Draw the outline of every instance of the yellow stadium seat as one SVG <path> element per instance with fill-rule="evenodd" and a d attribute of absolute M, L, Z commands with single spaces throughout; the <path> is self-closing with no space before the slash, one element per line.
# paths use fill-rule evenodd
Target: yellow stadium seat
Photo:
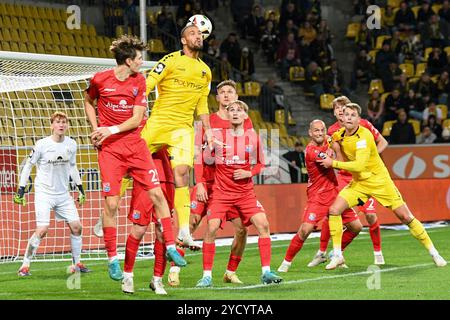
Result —
<path fill-rule="evenodd" d="M 167 51 L 164 47 L 164 45 L 160 39 L 151 39 L 148 41 L 148 45 L 150 53 L 166 53 Z"/>
<path fill-rule="evenodd" d="M 435 14 L 439 14 L 439 10 L 442 8 L 442 4 L 433 4 L 432 7 L 432 9 Z"/>
<path fill-rule="evenodd" d="M 19 34 L 18 29 L 10 29 L 11 39 L 12 41 L 17 42 L 21 42 Z"/>
<path fill-rule="evenodd" d="M 65 56 L 69 55 L 69 51 L 67 46 L 60 46 L 61 55 L 67 55 Z"/>
<path fill-rule="evenodd" d="M 28 26 L 27 19 L 24 17 L 20 17 L 19 20 L 19 27 L 22 29 L 26 30 L 30 30 L 30 27 Z"/>
<path fill-rule="evenodd" d="M 50 22 L 51 21 L 44 19 L 46 20 L 42 20 L 43 30 L 43 31 L 52 32 L 52 28 Z"/>
<path fill-rule="evenodd" d="M 291 66 L 289 70 L 289 77 L 290 81 L 296 82 L 299 81 L 304 81 L 305 79 L 305 71 L 303 67 L 299 66 Z"/>
<path fill-rule="evenodd" d="M 399 67 L 402 71 L 402 72 L 406 74 L 407 78 L 415 77 L 414 76 L 414 65 L 410 63 L 403 63 L 405 64 L 400 64 Z"/>
<path fill-rule="evenodd" d="M 368 56 L 369 55 L 371 59 L 371 63 L 375 64 L 373 63 L 375 63 L 376 55 L 378 51 L 379 50 L 371 50 L 368 52 Z"/>
<path fill-rule="evenodd" d="M 446 119 L 448 114 L 448 109 L 447 105 L 443 104 L 439 104 L 438 103 L 437 108 L 441 109 L 442 115 L 442 119 Z"/>
<path fill-rule="evenodd" d="M 17 42 L 10 42 L 11 51 L 16 52 L 20 52 L 19 46 Z"/>
<path fill-rule="evenodd" d="M 77 49 L 76 51 L 75 47 L 72 47 L 72 46 L 68 48 L 68 54 L 71 56 L 76 56 L 78 55 L 77 53 Z"/>
<path fill-rule="evenodd" d="M 12 51 L 10 46 L 9 42 L 2 42 L 2 50 L 5 51 Z"/>
<path fill-rule="evenodd" d="M 416 136 L 420 134 L 421 130 L 420 131 L 421 125 L 421 124 L 419 120 L 411 119 L 409 119 L 408 122 L 412 124 L 414 129 L 415 134 Z"/>
<path fill-rule="evenodd" d="M 51 43 L 55 45 L 57 45 L 61 43 L 61 41 L 59 37 L 58 33 L 54 32 L 52 33 L 51 34 L 52 41 Z"/>
<path fill-rule="evenodd" d="M 371 80 L 368 93 L 371 95 L 374 90 L 379 90 L 377 91 L 381 94 L 384 93 L 384 88 L 381 79 L 374 79 L 372 80 Z"/>
<path fill-rule="evenodd" d="M 10 29 L 6 28 L 2 30 L 2 39 L 3 41 L 8 42 L 12 41 L 11 32 L 10 34 Z"/>
<path fill-rule="evenodd" d="M 42 31 L 44 31 L 44 28 L 43 23 L 41 19 L 34 19 L 35 26 L 35 30 Z"/>
<path fill-rule="evenodd" d="M 245 95 L 249 96 L 253 96 L 255 97 L 259 96 L 261 91 L 261 87 L 259 83 L 254 81 L 244 82 L 244 87 Z"/>
<path fill-rule="evenodd" d="M 448 47 L 445 47 L 444 51 L 446 52 L 447 56 L 450 56 L 450 46 L 446 46 Z"/>
<path fill-rule="evenodd" d="M 92 56 L 95 57 L 100 57 L 100 54 L 98 49 L 96 48 L 91 48 Z"/>
<path fill-rule="evenodd" d="M 416 70 L 415 77 L 419 77 L 425 72 L 427 67 L 427 63 L 418 63 L 416 66 Z"/>
<path fill-rule="evenodd" d="M 376 42 L 376 49 L 382 49 L 382 47 L 384 40 L 390 39 L 392 37 L 390 36 L 385 35 L 381 35 L 377 37 Z"/>
<path fill-rule="evenodd" d="M 37 51 L 35 45 L 32 43 L 30 42 L 26 44 L 27 48 L 27 52 L 32 53 L 37 53 Z"/>
<path fill-rule="evenodd" d="M 36 46 L 36 52 L 40 54 L 45 54 L 46 52 L 43 45 L 39 43 L 37 43 Z"/>
<path fill-rule="evenodd" d="M 100 48 L 96 37 L 94 36 L 90 36 L 89 39 L 90 45 L 91 43 L 91 48 L 98 48 L 96 49 Z"/>
<path fill-rule="evenodd" d="M 242 87 L 242 83 L 238 82 L 236 84 L 236 89 L 237 93 L 239 96 L 243 96 L 244 94 L 243 88 Z"/>
<path fill-rule="evenodd" d="M 75 37 L 75 45 L 78 47 L 83 47 L 84 43 L 83 41 L 83 37 L 79 34 L 76 34 Z"/>
<path fill-rule="evenodd" d="M 360 23 L 356 23 L 358 22 L 354 23 L 349 23 L 347 26 L 346 37 L 349 38 L 355 38 L 359 32 L 360 30 Z"/>
<path fill-rule="evenodd" d="M 392 121 L 385 121 L 383 125 L 382 135 L 386 137 L 390 136 L 391 131 L 394 123 L 398 121 L 395 120 L 390 120 Z"/>
<path fill-rule="evenodd" d="M 320 105 L 321 109 L 327 110 L 328 109 L 333 109 L 332 103 L 335 98 L 335 96 L 331 94 L 322 94 L 320 97 Z"/>
<path fill-rule="evenodd" d="M 442 126 L 444 128 L 448 128 L 450 131 L 450 119 L 447 119 L 443 121 Z"/>
<path fill-rule="evenodd" d="M 395 8 L 399 8 L 400 6 L 400 4 L 402 0 L 388 0 L 387 3 L 387 5 L 392 7 Z"/>
<path fill-rule="evenodd" d="M 392 93 L 390 92 L 386 92 L 382 94 L 380 99 L 382 103 L 383 102 L 384 103 L 388 95 Z"/>
<path fill-rule="evenodd" d="M 22 42 L 20 42 L 19 45 L 19 51 L 22 52 L 28 52 L 28 49 L 26 43 Z"/>
<path fill-rule="evenodd" d="M 433 49 L 432 47 L 427 47 L 429 48 L 425 48 L 424 55 L 425 62 L 426 61 L 428 61 L 429 55 L 432 53 Z"/>
<path fill-rule="evenodd" d="M 89 24 L 88 27 L 88 33 L 90 37 L 96 37 L 97 33 L 96 32 L 95 26 L 91 24 Z"/>
<path fill-rule="evenodd" d="M 11 16 L 11 23 L 10 28 L 12 28 L 19 29 L 20 27 L 19 21 L 18 17 L 13 16 L 12 18 Z"/>
<path fill-rule="evenodd" d="M 411 7 L 411 9 L 413 12 L 416 19 L 417 19 L 418 15 L 418 11 L 420 10 L 420 6 L 415 6 Z"/>

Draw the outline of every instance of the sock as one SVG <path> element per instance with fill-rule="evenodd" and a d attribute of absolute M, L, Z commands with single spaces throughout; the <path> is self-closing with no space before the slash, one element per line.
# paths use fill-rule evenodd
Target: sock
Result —
<path fill-rule="evenodd" d="M 160 227 L 161 225 L 161 230 L 164 240 L 167 249 L 170 246 L 174 246 L 175 243 L 174 240 L 172 225 L 171 219 L 170 217 L 167 217 L 159 219 Z"/>
<path fill-rule="evenodd" d="M 202 250 L 203 252 L 203 270 L 206 271 L 211 271 L 213 267 L 214 258 L 215 254 L 215 242 L 211 243 L 205 243 L 204 241 Z"/>
<path fill-rule="evenodd" d="M 342 237 L 342 250 L 344 250 L 353 240 L 358 234 L 354 233 L 348 229 L 344 231 Z"/>
<path fill-rule="evenodd" d="M 230 253 L 229 260 L 226 271 L 227 273 L 231 273 L 236 272 L 237 269 L 240 262 L 242 258 L 241 256 L 236 256 Z"/>
<path fill-rule="evenodd" d="M 296 255 L 301 249 L 304 243 L 304 240 L 300 239 L 301 238 L 297 235 L 299 234 L 295 234 L 290 243 L 285 256 L 284 260 L 288 261 L 286 262 L 291 262 Z"/>
<path fill-rule="evenodd" d="M 271 241 L 270 237 L 266 238 L 259 238 L 258 241 L 258 245 L 260 254 L 261 264 L 262 267 L 268 267 L 270 272 L 271 252 Z"/>
<path fill-rule="evenodd" d="M 203 273 L 203 277 L 211 277 L 212 279 L 212 271 L 210 270 L 204 270 Z"/>
<path fill-rule="evenodd" d="M 341 215 L 330 215 L 329 218 L 329 224 L 330 234 L 332 239 L 334 252 L 337 255 L 341 255 L 342 251 L 341 250 L 342 237 L 343 233 L 343 228 L 342 219 Z"/>
<path fill-rule="evenodd" d="M 104 237 L 105 248 L 107 252 L 108 258 L 111 258 L 117 256 L 117 243 L 116 245 L 117 237 L 117 228 L 115 227 L 103 227 Z"/>
<path fill-rule="evenodd" d="M 22 266 L 26 266 L 29 267 L 30 263 L 36 252 L 40 244 L 41 238 L 39 237 L 35 234 L 34 233 L 30 239 L 29 239 L 25 254 L 23 259 L 23 263 Z"/>
<path fill-rule="evenodd" d="M 167 261 L 165 256 L 166 250 L 166 248 L 163 243 L 158 240 L 155 240 L 154 251 L 155 256 L 154 267 L 154 276 L 161 277 L 163 277 L 166 266 Z"/>
<path fill-rule="evenodd" d="M 74 265 L 80 263 L 80 259 L 82 244 L 82 235 L 76 236 L 72 234 L 71 233 L 70 240 L 71 238 L 71 243 L 72 261 Z"/>
<path fill-rule="evenodd" d="M 133 278 L 134 276 L 133 272 L 125 272 L 124 270 L 123 274 L 124 278 Z"/>
<path fill-rule="evenodd" d="M 175 198 L 174 196 L 175 203 L 175 207 L 178 217 L 179 237 L 184 238 L 190 234 L 189 231 L 190 204 L 190 197 L 189 190 L 187 186 L 183 187 L 177 187 L 175 190 Z"/>
<path fill-rule="evenodd" d="M 377 252 L 381 251 L 381 237 L 380 226 L 378 220 L 377 220 L 374 224 L 369 227 L 370 235 L 370 236 L 372 240 L 374 251 Z"/>
<path fill-rule="evenodd" d="M 421 222 L 415 218 L 407 225 L 409 228 L 411 233 L 415 238 L 421 242 L 424 247 L 430 251 L 434 247 L 433 243 L 428 234 L 424 228 Z"/>
<path fill-rule="evenodd" d="M 322 226 L 320 238 L 320 246 L 319 250 L 322 252 L 326 252 L 330 236 L 329 219 L 324 219 L 322 223 Z"/>
<path fill-rule="evenodd" d="M 137 253 L 139 248 L 140 240 L 136 239 L 132 234 L 129 234 L 126 244 L 126 249 L 124 265 L 124 272 L 132 272 L 134 268 L 135 261 Z"/>
<path fill-rule="evenodd" d="M 177 252 L 183 257 L 185 256 L 185 250 L 181 249 L 183 248 L 176 247 Z M 171 268 L 174 267 L 180 268 L 178 267 L 177 267 L 173 261 L 170 262 Z M 179 273 L 179 270 L 178 271 Z"/>
<path fill-rule="evenodd" d="M 162 281 L 162 277 L 157 276 L 153 276 L 153 280 L 154 284 L 156 282 L 161 282 Z"/>

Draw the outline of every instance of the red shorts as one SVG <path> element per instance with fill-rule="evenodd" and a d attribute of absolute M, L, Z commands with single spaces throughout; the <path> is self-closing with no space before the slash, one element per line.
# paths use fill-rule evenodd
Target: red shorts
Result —
<path fill-rule="evenodd" d="M 253 191 L 245 194 L 239 198 L 229 199 L 219 199 L 212 197 L 209 203 L 207 214 L 207 219 L 219 219 L 223 222 L 228 219 L 227 212 L 234 208 L 239 212 L 239 215 L 244 225 L 248 226 L 252 224 L 250 220 L 253 216 L 257 214 L 265 211 L 263 207 L 256 197 L 256 195 Z"/>
<path fill-rule="evenodd" d="M 201 216 L 202 220 L 207 213 L 207 209 L 208 203 L 210 200 L 206 203 L 205 202 L 197 201 L 196 198 L 197 184 L 193 189 L 190 195 L 191 205 L 191 214 L 195 214 Z M 226 215 L 226 221 L 229 221 L 240 217 L 239 212 L 235 207 L 231 207 L 227 212 Z M 213 184 L 211 183 L 206 183 L 207 189 L 208 199 L 211 199 Z"/>
<path fill-rule="evenodd" d="M 145 191 L 160 186 L 159 178 L 150 153 L 144 140 L 140 138 L 135 139 L 120 139 L 101 148 L 98 153 L 98 160 L 101 174 L 102 186 L 102 195 L 105 197 L 119 195 L 122 178 L 127 175 L 133 177 L 134 182 L 139 182 L 143 187 Z"/>
<path fill-rule="evenodd" d="M 303 223 L 306 223 L 316 225 L 324 218 L 328 217 L 329 211 L 329 206 L 325 205 L 321 205 L 316 203 L 307 203 L 307 204 L 304 210 L 303 219 Z"/>

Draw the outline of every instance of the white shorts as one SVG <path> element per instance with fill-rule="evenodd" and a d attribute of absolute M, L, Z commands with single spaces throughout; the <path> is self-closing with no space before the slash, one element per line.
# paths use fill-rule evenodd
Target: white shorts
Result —
<path fill-rule="evenodd" d="M 68 223 L 79 220 L 78 212 L 73 199 L 69 193 L 58 195 L 50 195 L 45 193 L 39 192 L 35 192 L 35 202 L 36 224 L 38 226 L 48 226 L 50 223 L 50 211 L 54 209 L 56 221 L 65 221 Z"/>

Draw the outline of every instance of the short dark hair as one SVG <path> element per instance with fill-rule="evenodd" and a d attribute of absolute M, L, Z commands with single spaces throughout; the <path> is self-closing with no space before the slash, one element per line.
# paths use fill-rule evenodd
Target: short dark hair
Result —
<path fill-rule="evenodd" d="M 296 142 L 295 145 L 295 147 L 303 147 L 303 143 L 299 142 Z"/>
<path fill-rule="evenodd" d="M 136 36 L 129 35 L 125 34 L 118 38 L 113 41 L 110 47 L 110 50 L 113 54 L 116 61 L 118 65 L 124 65 L 127 58 L 135 59 L 137 55 L 137 51 L 147 50 L 147 45 Z"/>

